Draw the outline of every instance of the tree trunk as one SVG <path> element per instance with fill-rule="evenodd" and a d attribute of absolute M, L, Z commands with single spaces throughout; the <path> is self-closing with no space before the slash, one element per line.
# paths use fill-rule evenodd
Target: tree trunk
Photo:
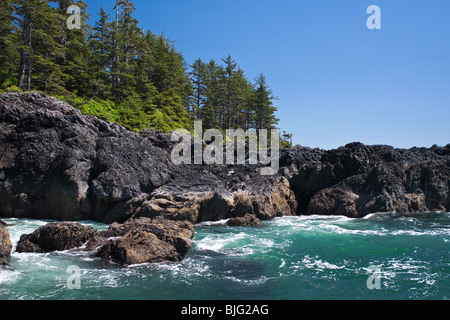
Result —
<path fill-rule="evenodd" d="M 21 89 L 23 89 L 25 76 L 26 66 L 26 60 L 27 56 L 26 51 L 23 47 L 21 50 L 20 59 L 19 69 L 18 80 L 18 84 L 17 86 Z"/>
<path fill-rule="evenodd" d="M 30 90 L 31 88 L 31 31 L 32 27 L 31 22 L 31 17 L 27 11 L 24 16 L 23 39 L 23 46 L 21 50 L 20 59 L 18 79 L 18 86 L 20 89 L 24 89 L 26 71 L 28 70 L 27 74 L 28 78 L 27 83 L 27 89 Z"/>
<path fill-rule="evenodd" d="M 30 91 L 31 91 L 31 87 L 32 71 L 31 51 L 31 41 L 30 39 L 29 47 L 30 53 L 28 54 L 27 65 L 27 90 Z M 30 32 L 31 34 L 31 29 Z"/>

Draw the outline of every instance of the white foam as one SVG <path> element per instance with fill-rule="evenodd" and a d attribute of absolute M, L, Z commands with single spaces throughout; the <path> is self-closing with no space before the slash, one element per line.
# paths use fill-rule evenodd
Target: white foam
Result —
<path fill-rule="evenodd" d="M 194 241 L 197 248 L 201 250 L 220 251 L 228 247 L 232 248 L 235 247 L 234 243 L 247 237 L 247 234 L 242 232 L 237 234 L 229 234 L 213 235 L 209 235 L 203 239 L 198 241 Z"/>
<path fill-rule="evenodd" d="M 247 285 L 260 285 L 266 283 L 269 279 L 268 277 L 264 276 L 262 276 L 256 279 L 241 279 L 237 277 L 233 276 L 227 276 L 223 278 L 230 280 L 233 282 L 246 284 Z"/>
<path fill-rule="evenodd" d="M 334 264 L 324 261 L 317 256 L 313 258 L 309 257 L 310 256 L 305 256 L 302 261 L 302 264 L 307 267 L 305 268 L 310 268 L 323 271 L 325 269 L 336 270 L 345 268 L 345 266 L 338 266 Z"/>
<path fill-rule="evenodd" d="M 208 221 L 202 222 L 197 224 L 198 227 L 205 226 L 223 226 L 227 225 L 227 223 L 229 219 L 223 219 L 225 220 L 213 221 Z"/>
<path fill-rule="evenodd" d="M 2 284 L 6 284 L 13 283 L 19 279 L 20 278 L 21 272 L 16 270 L 0 269 L 0 285 Z"/>

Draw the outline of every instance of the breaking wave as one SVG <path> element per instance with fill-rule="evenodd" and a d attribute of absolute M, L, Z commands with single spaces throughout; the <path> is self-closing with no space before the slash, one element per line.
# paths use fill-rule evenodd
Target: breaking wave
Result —
<path fill-rule="evenodd" d="M 17 253 L 13 251 L 10 268 L 0 269 L 0 299 L 231 299 L 445 299 L 450 297 L 450 245 L 450 214 L 437 212 L 407 216 L 395 214 L 375 214 L 359 219 L 337 216 L 306 216 L 277 218 L 255 227 L 227 227 L 225 221 L 202 223 L 196 226 L 196 233 L 191 249 L 183 261 L 175 263 L 168 263 L 135 265 L 125 268 L 90 257 L 84 252 L 73 250 L 45 254 Z M 4 219 L 9 224 L 8 228 L 15 248 L 21 234 L 32 232 L 49 221 L 18 219 Z M 69 290 L 67 284 L 68 277 L 67 268 L 75 264 L 81 269 L 81 290 Z M 370 272 L 370 265 L 379 268 L 382 290 L 369 290 L 366 285 Z M 100 229 L 107 228 L 106 225 L 86 221 L 84 223 Z"/>

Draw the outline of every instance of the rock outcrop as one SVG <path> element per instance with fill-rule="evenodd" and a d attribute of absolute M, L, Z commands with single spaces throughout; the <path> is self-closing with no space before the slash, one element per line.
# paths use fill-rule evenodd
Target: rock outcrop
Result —
<path fill-rule="evenodd" d="M 88 116 L 57 99 L 33 92 L 24 94 L 12 93 L 0 95 L 0 217 L 51 219 L 66 221 L 93 220 L 107 223 L 124 222 L 130 219 L 163 217 L 167 219 L 194 223 L 242 217 L 250 214 L 261 220 L 288 215 L 307 214 L 344 215 L 359 218 L 373 212 L 450 211 L 450 146 L 429 148 L 397 149 L 387 146 L 367 146 L 356 142 L 335 150 L 325 150 L 297 147 L 281 151 L 279 173 L 273 176 L 260 176 L 258 166 L 242 165 L 175 165 L 171 160 L 171 151 L 174 145 L 169 135 L 148 129 L 138 134 L 128 131 L 123 127 Z"/>
<path fill-rule="evenodd" d="M 233 227 L 236 226 L 255 226 L 261 223 L 261 219 L 260 221 L 254 214 L 246 214 L 245 216 L 241 217 L 232 218 L 227 221 L 227 226 Z"/>
<path fill-rule="evenodd" d="M 4 223 L 1 219 L 0 222 L 0 266 L 4 266 L 9 265 L 10 261 L 10 257 L 11 251 L 13 247 L 11 242 L 9 233 L 7 229 L 6 228 L 6 223 Z"/>
<path fill-rule="evenodd" d="M 151 191 L 169 182 L 178 169 L 172 165 L 169 155 L 159 147 L 153 145 L 149 139 L 144 139 L 120 126 L 82 115 L 81 112 L 62 102 L 39 93 L 0 95 L 0 216 L 19 217 L 73 221 L 89 219 L 103 222 L 125 221 L 140 204 Z"/>
<path fill-rule="evenodd" d="M 181 261 L 191 247 L 191 241 L 194 236 L 194 226 L 190 223 L 186 221 L 172 221 L 159 217 L 152 220 L 148 218 L 133 219 L 128 221 L 123 225 L 113 224 L 110 229 L 97 237 L 94 241 L 96 245 L 100 244 L 94 251 L 94 256 L 115 262 L 125 266 L 134 264 Z M 93 244 L 88 242 L 87 247 L 92 248 Z"/>
<path fill-rule="evenodd" d="M 260 218 L 267 219 L 277 216 L 296 214 L 297 210 L 295 199 L 287 180 L 280 176 L 263 179 L 256 168 L 243 167 L 230 175 L 231 169 L 224 165 L 212 168 L 207 166 L 174 165 L 171 160 L 172 143 L 169 135 L 147 129 L 140 135 L 128 131 L 123 127 L 88 116 L 57 99 L 33 92 L 25 94 L 10 93 L 0 95 L 0 216 L 61 220 L 68 221 L 93 220 L 108 223 L 125 221 L 133 217 L 150 217 L 162 216 L 176 220 L 187 220 L 194 223 L 209 220 L 217 220 L 253 212 Z"/>
<path fill-rule="evenodd" d="M 181 261 L 191 246 L 191 241 L 194 235 L 194 226 L 186 221 L 170 221 L 159 217 L 153 220 L 148 218 L 132 219 L 123 224 L 113 223 L 107 231 L 97 231 L 91 227 L 76 223 L 50 223 L 39 228 L 34 233 L 22 235 L 17 246 L 16 252 L 25 252 L 42 253 L 67 250 L 75 248 L 89 252 L 91 256 L 114 262 L 126 266 L 134 264 Z"/>
<path fill-rule="evenodd" d="M 292 150 L 289 159 L 291 171 L 290 178 L 291 186 L 295 193 L 301 213 L 308 214 L 335 215 L 342 215 L 352 217 L 362 217 L 371 213 L 384 212 L 408 213 L 413 212 L 450 211 L 450 144 L 442 148 L 435 146 L 429 149 L 421 148 L 414 148 L 409 150 L 399 149 L 381 145 L 373 146 L 368 146 L 358 143 L 353 143 L 339 149 L 326 151 L 314 150 L 307 150 L 299 148 Z"/>
<path fill-rule="evenodd" d="M 50 223 L 37 229 L 36 231 L 30 234 L 22 235 L 16 247 L 16 252 L 20 253 L 25 252 L 43 253 L 55 251 L 62 251 L 80 247 L 96 234 L 96 230 L 94 228 L 76 223 L 58 222 Z"/>

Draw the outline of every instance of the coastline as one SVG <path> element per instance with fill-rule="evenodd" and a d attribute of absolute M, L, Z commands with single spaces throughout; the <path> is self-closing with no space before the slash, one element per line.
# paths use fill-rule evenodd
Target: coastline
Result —
<path fill-rule="evenodd" d="M 186 239 L 193 237 L 193 225 L 202 222 L 235 219 L 238 225 L 249 225 L 283 216 L 312 215 L 332 215 L 362 218 L 375 212 L 396 212 L 400 213 L 450 211 L 450 144 L 444 147 L 401 149 L 381 145 L 367 146 L 360 143 L 352 143 L 334 150 L 323 150 L 297 146 L 280 151 L 280 170 L 274 176 L 260 176 L 260 166 L 238 165 L 174 165 L 169 157 L 174 144 L 168 134 L 149 130 L 136 134 L 118 125 L 87 116 L 67 104 L 37 92 L 21 94 L 9 93 L 0 95 L 0 145 L 2 152 L 0 164 L 0 217 L 10 217 L 67 221 L 91 220 L 117 226 L 148 218 L 142 239 L 157 237 L 149 243 L 165 238 L 152 221 L 157 218 L 163 221 L 184 221 L 192 233 Z M 49 241 L 53 241 L 66 232 L 52 230 Z M 106 256 L 110 256 L 111 247 L 119 245 L 110 243 Z M 170 240 L 171 248 L 179 242 Z M 131 238 L 123 231 L 119 236 Z"/>

